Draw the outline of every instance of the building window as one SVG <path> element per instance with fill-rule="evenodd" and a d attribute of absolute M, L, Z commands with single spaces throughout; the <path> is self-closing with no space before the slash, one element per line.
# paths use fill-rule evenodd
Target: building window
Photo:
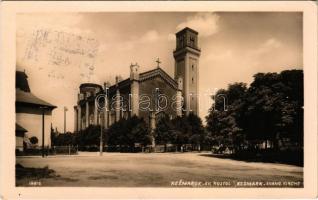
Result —
<path fill-rule="evenodd" d="M 183 46 L 184 42 L 184 38 L 182 37 L 180 37 L 179 40 L 179 48 L 183 47 L 184 45 Z"/>
<path fill-rule="evenodd" d="M 194 82 L 194 78 L 192 76 L 192 85 Z"/>
<path fill-rule="evenodd" d="M 192 63 L 192 71 L 194 71 L 194 65 Z"/>
<path fill-rule="evenodd" d="M 195 47 L 195 40 L 194 36 L 190 36 L 190 46 Z"/>

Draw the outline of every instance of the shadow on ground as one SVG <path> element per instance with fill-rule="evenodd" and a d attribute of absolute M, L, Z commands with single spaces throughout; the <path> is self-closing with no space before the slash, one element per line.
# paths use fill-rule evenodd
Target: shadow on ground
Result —
<path fill-rule="evenodd" d="M 47 166 L 43 168 L 37 168 L 23 167 L 22 165 L 18 164 L 16 164 L 16 179 L 21 179 L 25 178 L 32 179 L 51 178 L 57 177 L 57 176 L 54 170 L 48 168 Z"/>
<path fill-rule="evenodd" d="M 230 154 L 200 154 L 200 156 L 210 157 L 217 158 L 233 160 L 239 161 L 252 162 L 258 162 L 271 163 L 286 164 L 298 166 L 303 167 L 303 161 L 300 159 L 295 159 L 295 154 L 293 158 L 293 155 L 283 155 L 271 157 L 262 155 L 256 155 L 250 156 Z M 279 157 L 281 158 L 276 158 Z"/>

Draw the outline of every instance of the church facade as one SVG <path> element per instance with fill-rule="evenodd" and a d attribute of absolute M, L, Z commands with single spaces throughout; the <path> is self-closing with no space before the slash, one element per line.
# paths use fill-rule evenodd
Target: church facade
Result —
<path fill-rule="evenodd" d="M 103 86 L 93 83 L 84 83 L 80 85 L 77 103 L 74 107 L 74 122 L 75 132 L 82 130 L 91 125 L 101 125 L 106 128 L 122 118 L 128 118 L 134 115 L 141 117 L 148 123 L 151 129 L 155 128 L 156 119 L 164 115 L 174 118 L 178 116 L 187 115 L 191 112 L 197 115 L 199 110 L 198 89 L 199 67 L 199 59 L 201 51 L 198 47 L 198 32 L 187 27 L 176 33 L 176 48 L 173 53 L 175 61 L 175 72 L 173 77 L 167 74 L 164 70 L 160 68 L 158 59 L 158 66 L 152 70 L 140 73 L 138 64 L 131 64 L 130 69 L 130 76 L 122 81 L 116 76 L 116 82 L 113 86 L 105 82 Z"/>

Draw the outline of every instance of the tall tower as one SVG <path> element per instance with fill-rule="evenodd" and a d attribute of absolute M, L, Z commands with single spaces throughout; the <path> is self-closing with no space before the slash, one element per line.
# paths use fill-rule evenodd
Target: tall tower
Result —
<path fill-rule="evenodd" d="M 183 80 L 183 89 L 182 94 L 184 98 L 184 104 L 183 106 L 184 112 L 187 116 L 191 112 L 198 115 L 199 109 L 199 102 L 198 98 L 199 98 L 198 90 L 199 68 L 199 59 L 201 51 L 198 47 L 198 32 L 187 27 L 182 30 L 176 33 L 176 48 L 173 53 L 175 60 L 175 78 L 177 81 L 180 76 Z"/>

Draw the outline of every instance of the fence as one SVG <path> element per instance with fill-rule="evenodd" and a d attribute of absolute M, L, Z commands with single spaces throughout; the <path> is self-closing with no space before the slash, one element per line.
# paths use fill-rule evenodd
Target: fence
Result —
<path fill-rule="evenodd" d="M 47 146 L 43 148 L 45 149 L 44 150 L 40 147 L 24 148 L 22 151 L 21 148 L 16 148 L 16 156 L 41 156 L 43 151 L 45 156 L 52 155 L 74 155 L 78 154 L 78 147 L 69 145 L 70 146 L 52 146 L 51 148 Z"/>
<path fill-rule="evenodd" d="M 153 147 L 149 145 L 147 146 L 137 145 L 133 146 L 117 145 L 105 145 L 102 152 L 125 152 L 129 153 L 129 152 L 133 153 L 142 152 L 180 152 L 203 151 L 211 151 L 211 146 L 197 146 L 189 144 L 182 145 L 169 144 L 165 145 L 157 145 Z M 92 152 L 96 152 L 100 151 L 100 147 L 98 145 L 76 146 L 68 145 L 70 146 L 54 146 L 50 147 L 46 146 L 44 149 L 44 155 L 74 155 L 78 154 L 78 151 Z M 16 148 L 16 155 L 19 156 L 36 156 L 34 155 L 42 156 L 42 148 L 39 146 L 36 147 L 28 148 L 20 149 L 22 148 Z"/>

